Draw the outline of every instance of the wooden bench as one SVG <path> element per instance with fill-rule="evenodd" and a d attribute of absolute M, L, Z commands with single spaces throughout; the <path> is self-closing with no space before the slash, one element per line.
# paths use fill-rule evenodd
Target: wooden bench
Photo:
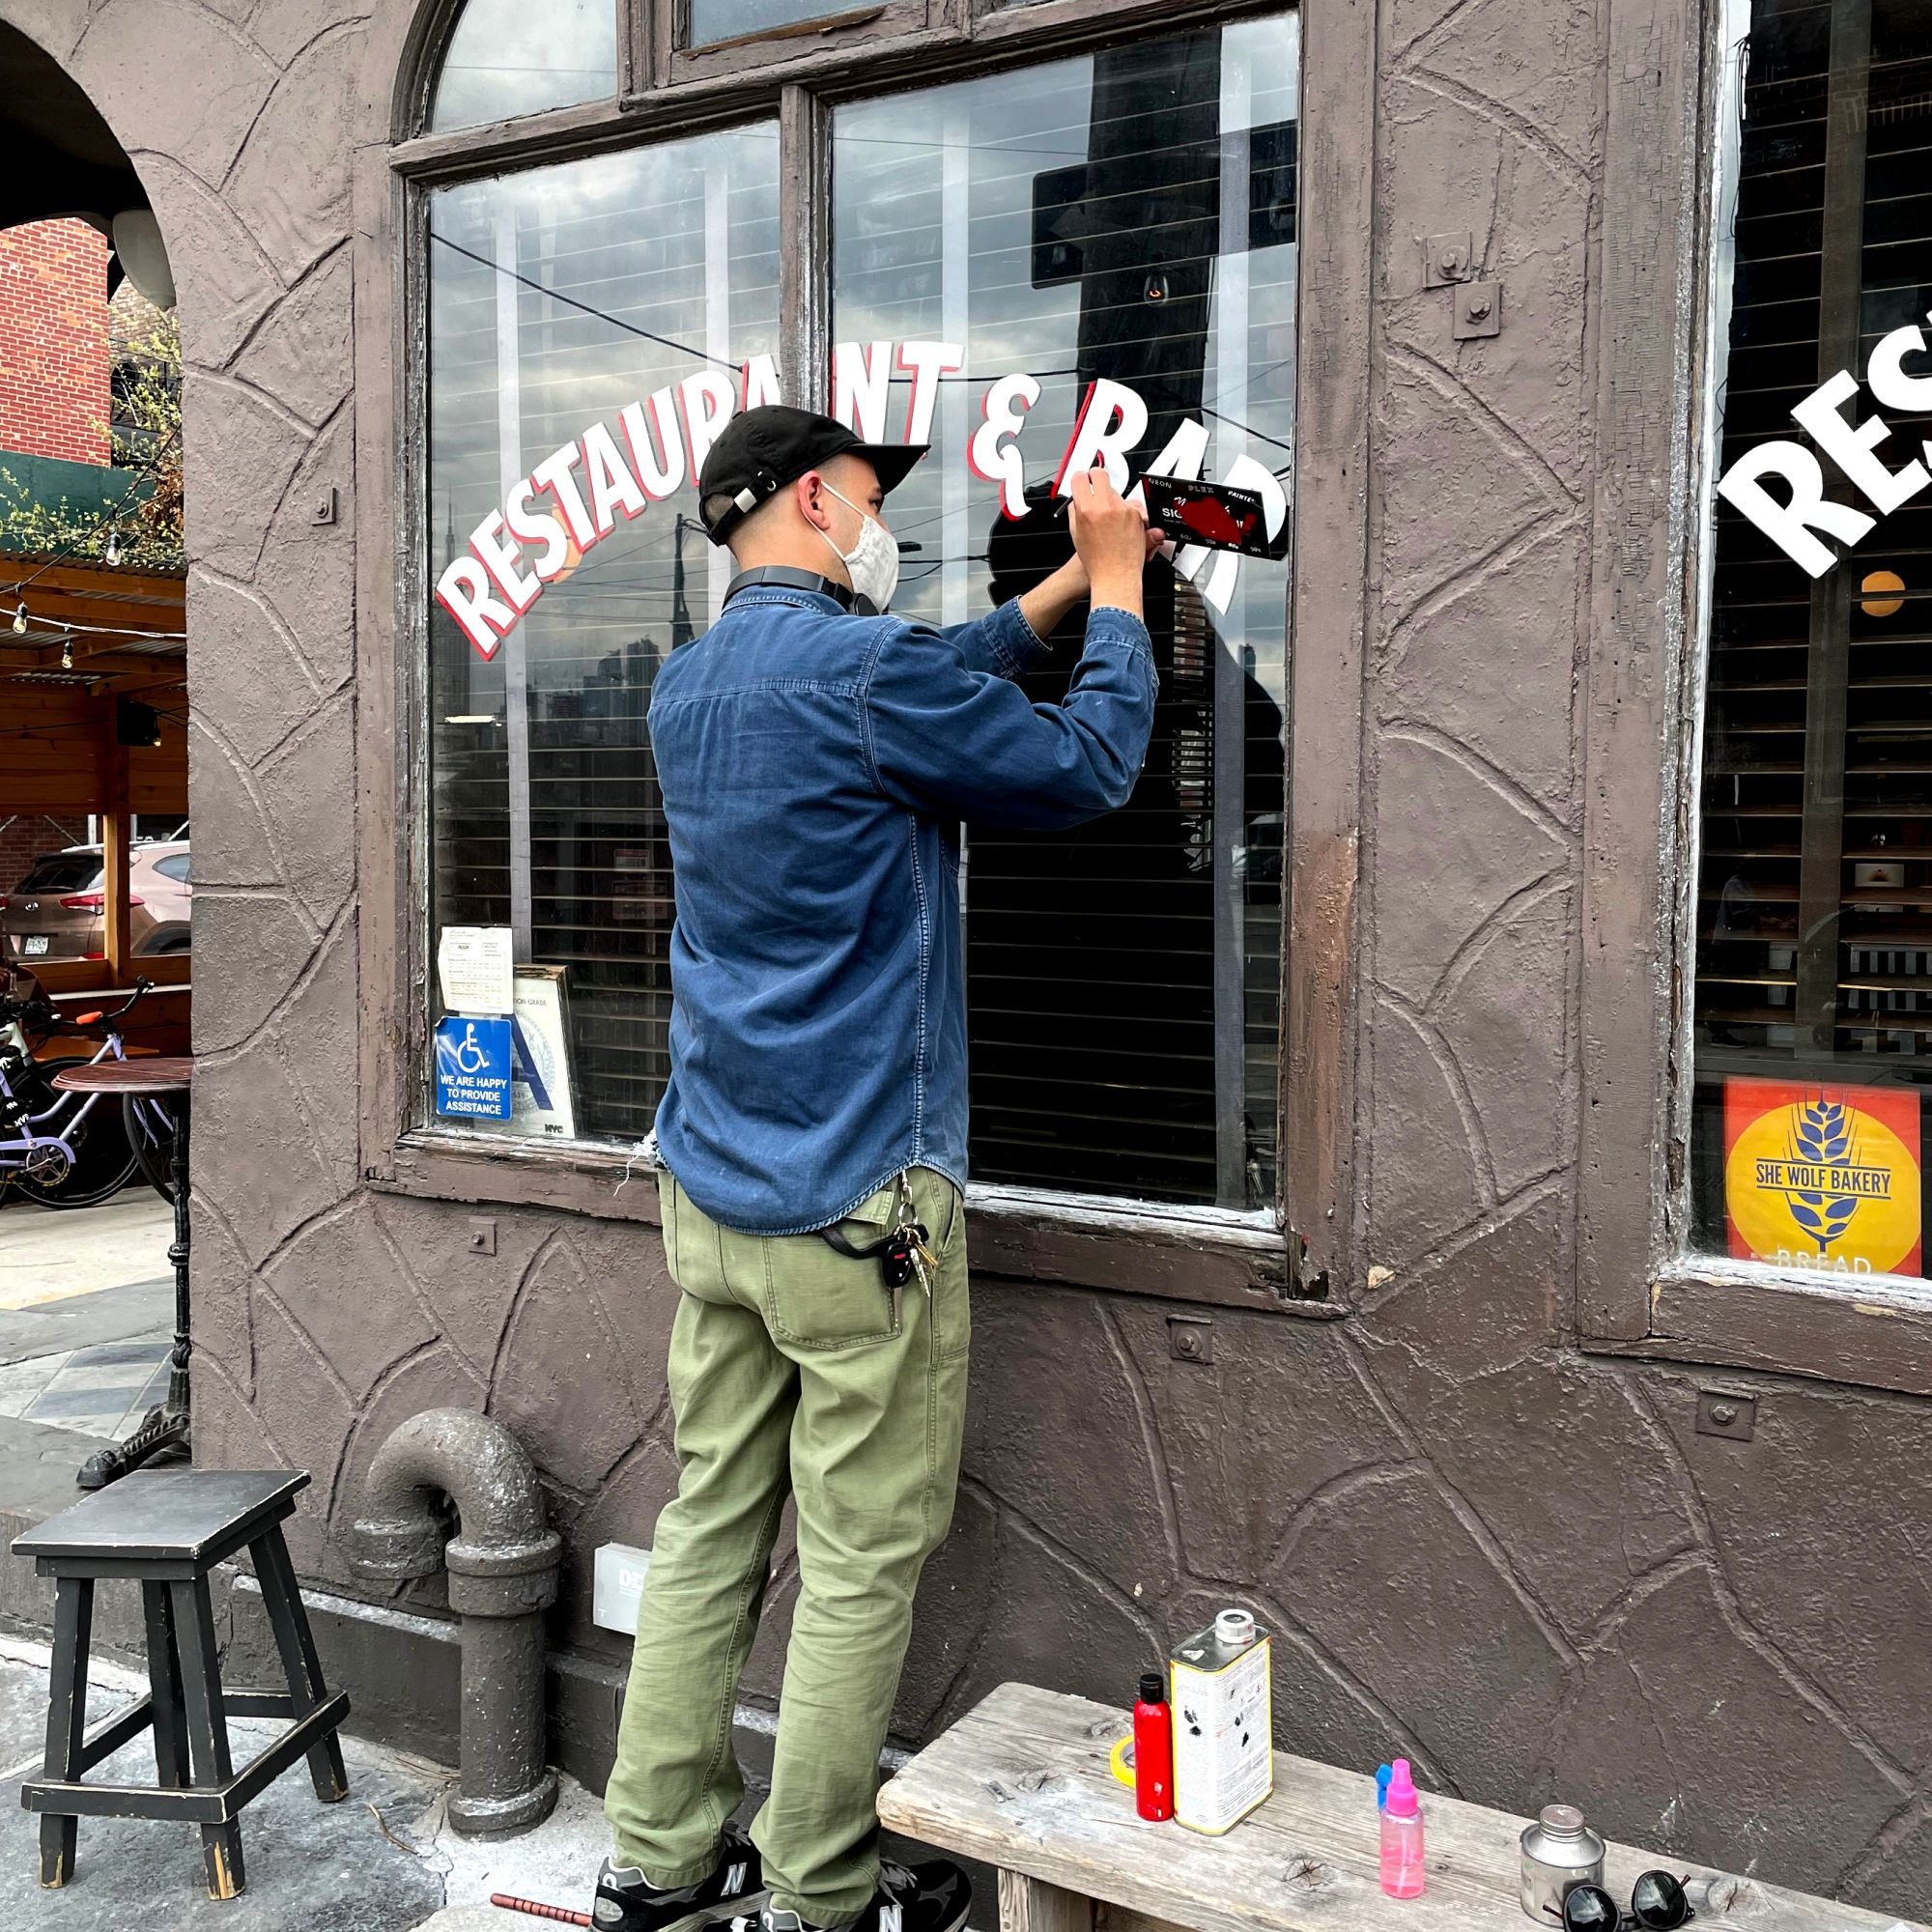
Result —
<path fill-rule="evenodd" d="M 891 1831 L 998 1867 L 1002 1932 L 1527 1932 L 1519 1890 L 1519 1840 L 1525 1819 L 1425 1792 L 1428 1883 L 1423 1898 L 1398 1901 L 1380 1893 L 1373 1776 L 1277 1752 L 1273 1798 L 1223 1838 L 1137 1819 L 1130 1791 L 1112 1776 L 1109 1754 L 1130 1726 L 1128 1713 L 1024 1684 L 1007 1684 L 910 1762 L 880 1791 L 879 1817 Z M 1693 1932 L 1926 1932 L 1913 1923 L 1612 1843 L 1605 1883 L 1625 1907 L 1636 1875 L 1659 1866 L 1692 1875 Z M 975 1924 L 989 1923 L 982 1904 L 975 1903 Z"/>

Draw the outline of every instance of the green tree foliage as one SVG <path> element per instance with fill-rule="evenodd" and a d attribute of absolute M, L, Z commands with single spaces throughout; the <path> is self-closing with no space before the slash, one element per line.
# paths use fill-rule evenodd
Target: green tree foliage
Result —
<path fill-rule="evenodd" d="M 115 561 L 131 569 L 175 570 L 184 563 L 180 336 L 174 314 L 153 311 L 150 327 L 129 342 L 114 372 L 115 412 L 110 428 L 115 477 L 100 507 L 76 508 L 64 499 L 51 505 L 29 497 L 20 479 L 0 464 L 0 554 L 68 558 L 94 563 L 107 562 L 111 546 Z"/>

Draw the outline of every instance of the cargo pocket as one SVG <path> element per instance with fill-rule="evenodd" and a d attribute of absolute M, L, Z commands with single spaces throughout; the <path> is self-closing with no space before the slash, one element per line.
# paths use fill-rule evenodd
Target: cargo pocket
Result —
<path fill-rule="evenodd" d="M 765 1238 L 765 1303 L 768 1325 L 776 1339 L 802 1349 L 838 1350 L 890 1341 L 900 1333 L 902 1294 L 918 1293 L 915 1277 L 897 1296 L 886 1287 L 881 1258 L 856 1260 L 838 1254 L 816 1234 Z M 837 1228 L 854 1247 L 870 1246 L 895 1226 L 897 1184 L 895 1180 L 866 1199 Z"/>

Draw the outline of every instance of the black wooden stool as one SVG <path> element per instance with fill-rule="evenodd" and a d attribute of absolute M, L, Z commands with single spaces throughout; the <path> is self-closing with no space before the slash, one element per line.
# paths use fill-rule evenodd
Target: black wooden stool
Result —
<path fill-rule="evenodd" d="M 43 1776 L 22 1785 L 22 1804 L 41 1813 L 40 1883 L 58 1888 L 73 1876 L 80 1815 L 186 1820 L 201 1825 L 208 1891 L 215 1899 L 233 1898 L 245 1883 L 239 1812 L 299 1756 L 306 1754 L 316 1795 L 327 1804 L 342 1799 L 348 1788 L 337 1730 L 350 1709 L 346 1693 L 327 1694 L 281 1527 L 309 1478 L 305 1471 L 132 1473 L 43 1522 L 12 1545 L 56 1583 L 51 1691 Z M 288 1683 L 287 1692 L 222 1690 L 208 1578 L 211 1569 L 245 1545 L 250 1551 Z M 143 1591 L 151 1690 L 126 1709 L 88 1730 L 85 1716 L 94 1582 L 108 1577 L 136 1577 Z M 83 1774 L 152 1725 L 155 1740 L 157 1786 L 88 1784 Z M 237 1775 L 231 1761 L 228 1716 L 290 1718 L 290 1726 Z"/>

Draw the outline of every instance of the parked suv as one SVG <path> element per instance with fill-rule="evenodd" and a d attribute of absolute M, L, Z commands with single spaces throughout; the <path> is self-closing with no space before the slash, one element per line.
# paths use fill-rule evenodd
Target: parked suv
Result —
<path fill-rule="evenodd" d="M 39 857 L 24 879 L 0 899 L 0 962 L 33 964 L 105 957 L 103 854 L 99 845 L 84 845 Z M 130 952 L 144 955 L 188 952 L 191 893 L 188 841 L 136 843 L 129 852 Z"/>

